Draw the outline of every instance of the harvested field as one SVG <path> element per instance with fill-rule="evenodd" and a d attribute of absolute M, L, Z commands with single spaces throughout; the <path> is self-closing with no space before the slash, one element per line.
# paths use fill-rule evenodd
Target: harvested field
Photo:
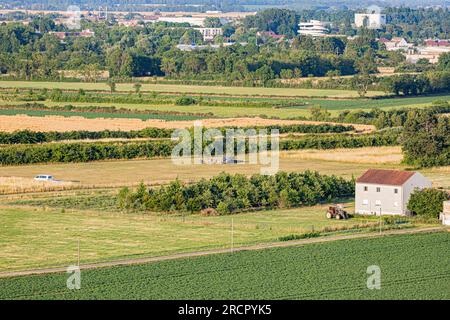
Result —
<path fill-rule="evenodd" d="M 0 177 L 0 194 L 9 194 L 29 192 L 43 192 L 48 191 L 67 190 L 75 188 L 78 186 L 78 183 L 70 181 L 51 182 L 47 181 L 36 181 L 31 177 Z"/>
<path fill-rule="evenodd" d="M 288 151 L 280 155 L 282 158 L 291 159 L 320 160 L 343 162 L 361 163 L 368 164 L 397 164 L 401 162 L 403 158 L 402 150 L 400 146 L 384 146 L 382 147 L 371 147 L 350 149 L 311 150 Z"/>
<path fill-rule="evenodd" d="M 173 129 L 193 127 L 194 121 L 166 121 L 154 119 L 144 121 L 137 119 L 106 119 L 102 118 L 92 119 L 88 119 L 81 117 L 64 117 L 60 116 L 38 117 L 32 117 L 25 115 L 17 115 L 15 116 L 0 116 L 0 131 L 7 132 L 12 132 L 18 130 L 27 130 L 44 132 L 53 131 L 57 131 L 61 132 L 83 130 L 91 131 L 112 130 L 117 130 L 126 131 L 143 129 L 149 127 Z M 304 121 L 296 120 L 288 120 L 266 119 L 257 117 L 255 118 L 239 118 L 217 119 L 207 119 L 201 120 L 203 127 L 212 127 L 235 126 L 239 127 L 260 126 L 303 124 L 322 124 L 327 122 Z M 353 126 L 359 131 L 372 132 L 376 127 L 369 125 L 360 125 L 358 124 Z"/>

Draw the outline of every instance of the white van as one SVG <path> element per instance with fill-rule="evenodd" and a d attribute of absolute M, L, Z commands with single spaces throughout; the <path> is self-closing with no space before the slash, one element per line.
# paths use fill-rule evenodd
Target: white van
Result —
<path fill-rule="evenodd" d="M 53 176 L 49 175 L 38 175 L 34 177 L 34 180 L 37 181 L 52 181 L 54 180 Z"/>

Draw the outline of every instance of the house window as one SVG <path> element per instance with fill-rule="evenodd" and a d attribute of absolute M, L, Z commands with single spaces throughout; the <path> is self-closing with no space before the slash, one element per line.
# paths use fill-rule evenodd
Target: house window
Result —
<path fill-rule="evenodd" d="M 368 191 L 368 186 L 364 186 L 364 191 Z"/>
<path fill-rule="evenodd" d="M 376 192 L 380 192 L 381 190 L 380 186 L 379 188 L 378 186 L 376 189 Z"/>
<path fill-rule="evenodd" d="M 394 206 L 397 207 L 398 207 L 398 202 L 394 202 Z"/>
<path fill-rule="evenodd" d="M 375 203 L 376 206 L 381 206 L 381 200 L 376 200 Z"/>
<path fill-rule="evenodd" d="M 396 187 L 394 190 L 395 195 L 396 194 L 398 194 L 398 189 Z"/>
<path fill-rule="evenodd" d="M 368 205 L 369 203 L 369 201 L 365 199 L 363 201 L 363 205 Z"/>

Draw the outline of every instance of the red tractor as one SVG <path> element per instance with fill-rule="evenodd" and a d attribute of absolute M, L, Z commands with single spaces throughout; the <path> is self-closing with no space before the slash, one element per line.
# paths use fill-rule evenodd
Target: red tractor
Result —
<path fill-rule="evenodd" d="M 348 219 L 349 217 L 348 213 L 345 211 L 343 205 L 339 204 L 332 206 L 329 207 L 327 211 L 326 216 L 328 219 L 332 219 L 334 218 L 338 220 L 343 219 Z"/>

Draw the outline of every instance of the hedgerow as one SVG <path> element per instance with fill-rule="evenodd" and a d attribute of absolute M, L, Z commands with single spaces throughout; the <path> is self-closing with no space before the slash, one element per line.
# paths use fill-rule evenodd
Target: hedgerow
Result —
<path fill-rule="evenodd" d="M 57 132 L 36 132 L 28 130 L 17 131 L 10 133 L 0 132 L 0 144 L 31 144 L 67 140 L 99 139 L 112 138 L 124 138 L 128 139 L 135 138 L 170 138 L 174 129 L 153 128 L 149 127 L 141 130 L 123 131 L 112 131 L 108 130 L 98 131 L 79 131 Z M 263 129 L 267 129 L 269 134 L 272 129 L 278 129 L 280 133 L 340 133 L 354 130 L 353 126 L 325 124 L 316 125 L 306 124 L 301 124 L 297 125 L 281 126 L 256 127 L 257 130 Z M 221 132 L 225 135 L 227 128 L 220 128 Z M 228 129 L 238 129 L 229 127 Z"/>
<path fill-rule="evenodd" d="M 144 158 L 167 157 L 171 155 L 171 152 L 176 142 L 169 140 L 162 140 L 158 141 L 109 142 L 63 143 L 40 144 L 26 145 L 7 145 L 0 148 L 0 165 L 14 165 L 38 163 L 73 162 L 84 162 L 113 159 L 125 159 Z M 279 146 L 280 150 L 319 149 L 348 148 L 356 148 L 370 146 L 381 146 L 398 145 L 399 130 L 389 130 L 384 132 L 367 135 L 353 135 L 341 134 L 321 136 L 313 135 L 307 135 L 298 139 L 286 140 L 281 140 Z M 247 152 L 249 151 L 248 138 L 245 147 Z M 268 149 L 271 149 L 269 138 Z M 209 142 L 203 141 L 204 146 Z"/>

